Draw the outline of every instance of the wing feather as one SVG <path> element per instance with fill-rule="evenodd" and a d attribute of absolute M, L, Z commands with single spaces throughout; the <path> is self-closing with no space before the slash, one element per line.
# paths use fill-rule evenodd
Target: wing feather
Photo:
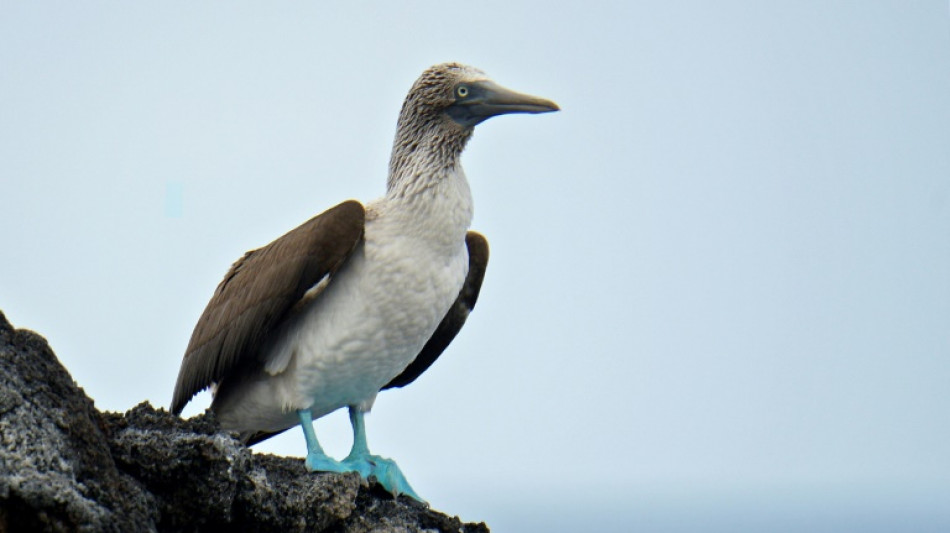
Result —
<path fill-rule="evenodd" d="M 361 241 L 364 229 L 365 211 L 361 203 L 351 200 L 340 204 L 313 218 L 262 248 L 248 252 L 233 265 L 217 288 L 195 327 L 182 362 L 171 405 L 172 412 L 178 414 L 196 393 L 218 382 L 242 364 L 260 362 L 261 350 L 268 337 L 290 314 L 301 299 L 316 297 L 320 291 L 309 291 L 326 278 L 331 278 Z"/>

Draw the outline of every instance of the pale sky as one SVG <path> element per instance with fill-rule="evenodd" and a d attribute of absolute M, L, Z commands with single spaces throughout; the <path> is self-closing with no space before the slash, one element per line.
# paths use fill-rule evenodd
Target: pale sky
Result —
<path fill-rule="evenodd" d="M 547 2 L 407 3 L 81 2 L 6 1 L 0 9 L 0 307 L 14 325 L 39 331 L 100 409 L 123 411 L 144 400 L 167 407 L 190 330 L 231 262 L 345 198 L 369 201 L 383 193 L 396 116 L 407 89 L 426 66 L 449 60 L 475 65 L 506 87 L 556 100 L 561 113 L 495 118 L 478 127 L 463 159 L 475 200 L 474 228 L 488 236 L 492 254 L 478 306 L 456 341 L 423 377 L 405 389 L 381 393 L 367 422 L 371 450 L 396 459 L 417 491 L 437 509 L 505 531 L 845 531 L 944 531 L 950 528 L 950 23 L 947 1 L 623 2 L 560 6 Z M 351 441 L 345 412 L 318 421 L 317 432 L 330 454 L 345 455 Z M 256 449 L 296 457 L 306 452 L 296 428 Z M 209 405 L 205 394 L 185 411 L 193 415 Z"/>

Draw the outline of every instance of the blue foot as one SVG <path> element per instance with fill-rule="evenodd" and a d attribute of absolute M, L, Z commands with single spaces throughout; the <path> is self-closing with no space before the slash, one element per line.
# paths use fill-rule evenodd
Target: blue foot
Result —
<path fill-rule="evenodd" d="M 322 453 L 308 453 L 308 454 L 305 460 L 305 466 L 310 471 L 317 471 L 342 473 L 351 471 L 351 470 L 338 461 Z"/>
<path fill-rule="evenodd" d="M 395 497 L 404 494 L 422 503 L 427 503 L 415 493 L 397 465 L 393 460 L 370 454 L 366 442 L 364 413 L 352 405 L 349 412 L 354 434 L 353 446 L 347 457 L 342 461 L 342 465 L 352 471 L 359 472 L 362 477 L 368 480 L 372 477 Z"/>
<path fill-rule="evenodd" d="M 401 494 L 408 496 L 422 503 L 427 503 L 417 495 L 408 482 L 398 466 L 393 460 L 375 455 L 367 454 L 359 454 L 354 456 L 352 454 L 339 463 L 349 471 L 356 471 L 365 479 L 373 478 L 395 497 Z"/>
<path fill-rule="evenodd" d="M 310 412 L 306 410 L 299 410 L 298 414 L 303 431 L 306 439 L 308 452 L 305 461 L 306 468 L 311 471 L 320 471 L 341 473 L 351 471 L 340 463 L 325 454 L 316 437 L 312 423 L 312 416 Z"/>

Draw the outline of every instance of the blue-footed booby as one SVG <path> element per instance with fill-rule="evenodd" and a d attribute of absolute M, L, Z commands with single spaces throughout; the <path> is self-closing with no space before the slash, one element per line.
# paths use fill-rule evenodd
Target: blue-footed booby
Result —
<path fill-rule="evenodd" d="M 235 432 L 249 445 L 301 424 L 307 444 L 306 467 L 312 471 L 358 472 L 366 479 L 373 477 L 394 495 L 405 494 L 421 501 L 393 461 L 369 453 L 363 415 L 370 410 L 379 391 L 410 384 L 432 364 L 457 334 L 476 303 L 488 259 L 487 240 L 469 229 L 473 214 L 472 196 L 459 158 L 476 125 L 491 117 L 511 113 L 541 113 L 559 110 L 554 102 L 504 89 L 474 68 L 450 62 L 428 68 L 409 90 L 398 119 L 385 196 L 365 205 L 351 199 L 325 211 L 262 248 L 251 251 L 235 262 L 218 286 L 195 327 L 182 362 L 170 409 L 178 415 L 196 393 L 211 386 L 214 396 L 211 407 L 224 430 Z M 339 462 L 323 452 L 313 429 L 313 420 L 348 406 L 354 437 L 351 453 Z"/>

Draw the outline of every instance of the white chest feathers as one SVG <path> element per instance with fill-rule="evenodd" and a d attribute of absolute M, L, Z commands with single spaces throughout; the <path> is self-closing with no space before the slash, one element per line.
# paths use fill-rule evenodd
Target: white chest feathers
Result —
<path fill-rule="evenodd" d="M 463 174 L 458 174 L 414 193 L 411 197 L 384 198 L 368 205 L 364 240 L 310 306 L 284 327 L 279 339 L 265 356 L 265 372 L 255 379 L 238 401 L 219 413 L 222 424 L 229 427 L 229 419 L 248 429 L 278 430 L 293 424 L 295 409 L 311 409 L 316 418 L 350 404 L 369 410 L 379 389 L 399 374 L 413 361 L 456 299 L 467 273 L 469 259 L 464 237 L 472 216 L 471 197 Z"/>
<path fill-rule="evenodd" d="M 318 302 L 303 317 L 279 349 L 292 351 L 288 369 L 274 376 L 281 384 L 282 408 L 312 408 L 317 416 L 346 405 L 365 404 L 368 409 L 379 389 L 409 365 L 436 328 L 459 293 L 467 270 L 467 254 L 463 241 L 451 255 L 434 253 L 416 239 L 400 238 L 386 241 L 385 245 L 372 242 L 372 226 L 367 225 L 367 241 L 353 256 Z"/>

